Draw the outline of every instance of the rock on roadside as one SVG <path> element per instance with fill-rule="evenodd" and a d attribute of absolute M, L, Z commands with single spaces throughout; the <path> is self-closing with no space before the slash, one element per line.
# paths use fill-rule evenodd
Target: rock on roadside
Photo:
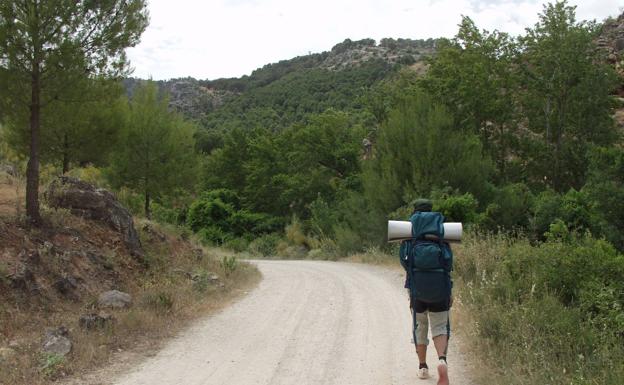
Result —
<path fill-rule="evenodd" d="M 129 294 L 116 290 L 112 290 L 103 293 L 99 295 L 98 302 L 99 307 L 122 308 L 127 308 L 131 306 L 132 302 L 132 298 Z"/>
<path fill-rule="evenodd" d="M 79 319 L 79 324 L 83 329 L 90 330 L 101 329 L 112 323 L 114 319 L 111 314 L 103 313 L 98 314 L 96 313 L 92 313 L 90 314 L 86 314 L 82 315 Z"/>
<path fill-rule="evenodd" d="M 131 215 L 127 209 L 123 207 L 113 194 L 106 190 L 97 188 L 90 184 L 75 178 L 65 176 L 61 176 L 52 181 L 45 193 L 45 197 L 51 208 L 68 208 L 72 213 L 89 219 L 102 221 L 121 234 L 124 242 L 132 254 L 139 257 L 143 256 L 140 240 Z"/>
<path fill-rule="evenodd" d="M 61 356 L 65 356 L 70 352 L 72 348 L 72 344 L 68 336 L 68 330 L 64 327 L 59 327 L 61 328 L 47 330 L 44 340 L 43 347 L 43 352 L 47 353 L 56 354 Z"/>

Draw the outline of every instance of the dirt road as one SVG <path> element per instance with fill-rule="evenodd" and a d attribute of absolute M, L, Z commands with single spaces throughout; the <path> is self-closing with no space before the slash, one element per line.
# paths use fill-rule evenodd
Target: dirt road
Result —
<path fill-rule="evenodd" d="M 246 297 L 220 313 L 199 322 L 175 339 L 156 355 L 116 380 L 117 385 L 148 385 L 181 384 L 190 385 L 305 384 L 355 384 L 359 385 L 410 384 L 436 384 L 436 378 L 424 381 L 416 378 L 417 363 L 410 335 L 411 318 L 400 272 L 359 264 L 306 261 L 256 261 L 264 277 L 259 287 Z M 457 339 L 452 339 L 449 354 L 451 384 L 471 385 L 465 366 L 454 345 Z M 431 346 L 429 363 L 437 362 Z"/>

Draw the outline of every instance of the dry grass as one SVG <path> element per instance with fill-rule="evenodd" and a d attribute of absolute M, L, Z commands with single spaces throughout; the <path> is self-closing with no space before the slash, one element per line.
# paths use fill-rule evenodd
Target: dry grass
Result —
<path fill-rule="evenodd" d="M 23 230 L 15 220 L 0 219 L 0 231 L 5 226 L 9 231 L 0 235 L 0 344 L 0 348 L 10 346 L 14 352 L 14 357 L 0 364 L 0 384 L 47 384 L 64 377 L 77 375 L 109 363 L 114 352 L 131 350 L 146 344 L 157 346 L 160 341 L 173 335 L 192 320 L 219 309 L 255 285 L 260 279 L 260 273 L 249 264 L 241 263 L 223 252 L 204 249 L 199 253 L 196 245 L 184 239 L 185 235 L 174 229 L 143 221 L 136 224 L 146 252 L 146 267 L 129 257 L 106 227 L 73 216 L 63 210 L 56 212 L 44 212 L 49 228 L 41 230 Z M 9 288 L 7 275 L 12 272 L 21 261 L 14 256 L 19 250 L 37 247 L 37 240 L 47 239 L 57 247 L 67 247 L 76 240 L 59 234 L 56 229 L 76 229 L 83 237 L 76 248 L 96 247 L 106 259 L 106 264 L 110 270 L 95 270 L 86 261 L 64 260 L 51 252 L 48 256 L 43 251 L 37 267 L 32 267 L 41 289 L 35 296 Z M 72 352 L 63 359 L 42 355 L 40 351 L 45 328 L 62 326 L 68 327 L 73 345 Z M 129 292 L 133 298 L 133 306 L 126 310 L 97 310 L 97 294 L 113 288 Z M 50 286 L 53 279 L 67 270 L 71 264 L 71 274 L 85 281 L 76 298 L 70 299 L 58 296 Z M 103 311 L 113 315 L 115 321 L 105 329 L 94 331 L 83 330 L 78 326 L 79 315 Z M 211 273 L 219 276 L 219 281 L 210 281 Z M 24 244 L 20 239 L 35 239 Z"/>
<path fill-rule="evenodd" d="M 23 180 L 8 174 L 0 170 L 0 218 L 10 218 L 20 216 L 23 210 L 23 201 L 25 184 Z"/>

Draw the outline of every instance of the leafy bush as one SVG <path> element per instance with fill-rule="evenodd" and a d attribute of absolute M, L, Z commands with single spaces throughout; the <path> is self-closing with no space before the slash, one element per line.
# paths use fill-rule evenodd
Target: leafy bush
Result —
<path fill-rule="evenodd" d="M 197 233 L 199 239 L 203 244 L 208 245 L 222 245 L 230 239 L 230 235 L 222 230 L 220 227 L 214 226 L 208 226 L 200 229 Z"/>
<path fill-rule="evenodd" d="M 139 194 L 135 193 L 129 189 L 125 188 L 122 188 L 118 190 L 116 195 L 118 199 L 122 204 L 126 208 L 134 215 L 140 215 L 144 213 L 143 209 L 144 207 L 144 198 Z"/>
<path fill-rule="evenodd" d="M 242 252 L 248 249 L 250 243 L 247 239 L 240 237 L 236 237 L 238 238 L 234 238 L 226 240 L 222 246 L 227 249 L 237 252 Z"/>
<path fill-rule="evenodd" d="M 538 239 L 543 239 L 544 235 L 549 229 L 551 224 L 559 220 L 565 223 L 569 230 L 581 233 L 587 231 L 592 231 L 597 228 L 595 221 L 597 214 L 594 207 L 594 204 L 588 193 L 571 189 L 564 195 L 559 195 L 550 190 L 542 192 L 535 200 L 533 224 L 535 235 Z"/>
<path fill-rule="evenodd" d="M 41 371 L 44 377 L 50 379 L 55 379 L 59 372 L 64 368 L 65 364 L 65 357 L 61 355 L 53 353 L 46 353 L 41 356 Z"/>
<path fill-rule="evenodd" d="M 493 202 L 488 205 L 485 210 L 480 219 L 480 224 L 484 229 L 495 231 L 499 229 L 510 231 L 525 228 L 529 225 L 529 213 L 533 205 L 533 196 L 529 188 L 525 185 L 521 183 L 509 184 L 493 189 Z"/>
<path fill-rule="evenodd" d="M 461 195 L 456 195 L 442 194 L 438 195 L 434 193 L 433 196 L 433 201 L 434 205 L 433 210 L 441 212 L 445 217 L 446 221 L 452 222 L 473 223 L 476 221 L 477 217 L 476 209 L 477 211 L 478 202 L 472 194 L 468 193 Z"/>
<path fill-rule="evenodd" d="M 280 235 L 275 233 L 263 235 L 257 238 L 250 243 L 249 249 L 251 253 L 264 257 L 276 255 L 276 248 L 278 243 L 281 239 Z"/>
<path fill-rule="evenodd" d="M 339 225 L 334 228 L 335 238 L 336 250 L 341 257 L 345 257 L 356 252 L 364 251 L 365 246 L 360 235 L 348 227 Z"/>
<path fill-rule="evenodd" d="M 227 219 L 234 213 L 234 208 L 229 204 L 225 203 L 219 199 L 211 199 L 201 198 L 191 204 L 187 219 L 187 223 L 192 230 L 197 232 L 201 229 L 212 227 L 218 228 L 220 229 L 227 228 Z"/>
<path fill-rule="evenodd" d="M 507 363 L 504 372 L 492 372 L 496 377 L 489 379 L 497 383 L 514 384 L 543 382 L 545 378 L 552 384 L 583 384 L 587 383 L 618 384 L 624 372 L 624 348 L 620 342 L 624 332 L 624 284 L 620 278 L 624 273 L 624 257 L 608 242 L 585 235 L 574 235 L 560 219 L 551 228 L 548 241 L 534 246 L 526 239 L 515 239 L 505 236 L 478 235 L 468 234 L 466 241 L 456 251 L 456 274 L 462 282 L 461 298 L 468 307 L 475 322 L 470 326 L 479 338 L 476 342 L 486 354 L 485 361 L 503 360 Z M 525 382 L 515 380 L 517 374 L 522 374 Z"/>
<path fill-rule="evenodd" d="M 237 258 L 234 256 L 224 256 L 220 263 L 221 268 L 224 272 L 225 276 L 228 277 L 238 268 L 239 264 Z"/>

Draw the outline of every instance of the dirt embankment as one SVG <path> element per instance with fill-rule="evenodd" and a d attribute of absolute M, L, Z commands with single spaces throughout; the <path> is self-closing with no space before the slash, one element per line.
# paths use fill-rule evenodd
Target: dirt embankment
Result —
<path fill-rule="evenodd" d="M 43 207 L 44 226 L 37 228 L 28 227 L 22 217 L 23 182 L 0 170 L 0 384 L 44 384 L 97 367 L 106 366 L 113 354 L 134 349 L 138 345 L 154 348 L 161 339 L 170 336 L 191 320 L 221 307 L 238 294 L 258 281 L 259 275 L 256 269 L 211 250 L 202 249 L 190 241 L 184 232 L 142 220 L 134 221 L 142 247 L 142 253 L 130 250 L 125 235 L 106 222 L 72 214 L 69 210 Z M 112 290 L 123 292 L 129 303 L 116 308 L 102 302 L 101 294 Z M 53 351 L 44 350 L 51 343 L 57 344 Z M 71 345 L 69 354 L 64 351 Z"/>

